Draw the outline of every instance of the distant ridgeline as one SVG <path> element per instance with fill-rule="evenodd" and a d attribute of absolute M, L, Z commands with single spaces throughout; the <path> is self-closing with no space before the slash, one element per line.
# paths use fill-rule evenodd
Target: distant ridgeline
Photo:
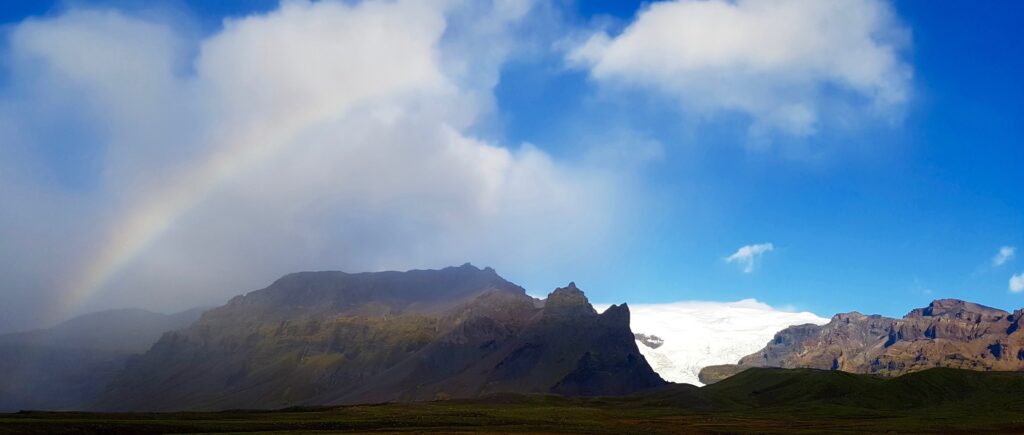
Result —
<path fill-rule="evenodd" d="M 1017 310 L 1012 313 L 960 300 L 945 299 L 933 301 L 928 307 L 914 309 L 900 320 L 876 315 L 864 315 L 856 312 L 837 314 L 825 325 L 797 325 L 781 331 L 761 350 L 745 357 L 736 364 L 705 367 L 700 374 L 701 382 L 713 383 L 751 367 L 812 368 L 889 376 L 897 376 L 936 367 L 944 367 L 985 371 L 1016 371 L 1024 369 L 1024 333 L 1020 326 L 1024 310 Z"/>
<path fill-rule="evenodd" d="M 146 351 L 164 332 L 189 326 L 199 318 L 202 308 L 169 315 L 137 309 L 117 309 L 88 314 L 70 320 L 52 328 L 0 335 L 0 412 L 24 409 L 66 410 L 83 408 L 94 401 L 104 391 L 108 384 L 123 368 L 131 355 Z"/>
<path fill-rule="evenodd" d="M 553 393 L 568 395 L 622 395 L 665 385 L 640 354 L 629 327 L 629 310 L 623 303 L 599 315 L 573 283 L 553 291 L 546 300 L 533 299 L 520 287 L 501 278 L 492 268 L 479 269 L 468 264 L 439 270 L 370 273 L 308 272 L 287 275 L 264 289 L 236 297 L 223 306 L 206 312 L 191 326 L 165 335 L 146 353 L 131 359 L 89 410 L 203 410 L 343 404 L 473 397 L 494 392 Z"/>

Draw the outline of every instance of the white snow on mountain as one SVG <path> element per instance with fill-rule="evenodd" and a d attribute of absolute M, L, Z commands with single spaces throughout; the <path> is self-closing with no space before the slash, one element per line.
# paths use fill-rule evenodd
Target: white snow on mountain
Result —
<path fill-rule="evenodd" d="M 690 301 L 659 304 L 630 304 L 631 328 L 634 333 L 657 336 L 664 342 L 655 349 L 640 341 L 636 341 L 640 350 L 655 371 L 668 381 L 700 385 L 698 374 L 702 367 L 711 365 L 736 363 L 740 358 L 760 350 L 773 338 L 775 333 L 792 325 L 811 323 L 818 324 L 828 323 L 827 319 L 808 312 L 794 312 L 777 309 L 752 298 L 733 302 Z M 600 313 L 609 306 L 605 304 L 593 304 Z"/>

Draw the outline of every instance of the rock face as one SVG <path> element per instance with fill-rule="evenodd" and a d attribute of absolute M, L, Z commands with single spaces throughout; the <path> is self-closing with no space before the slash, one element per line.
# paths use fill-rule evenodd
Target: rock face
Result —
<path fill-rule="evenodd" d="M 651 349 L 656 349 L 660 347 L 664 344 L 664 340 L 660 337 L 655 335 L 651 335 L 639 333 L 635 333 L 634 336 L 636 341 L 645 346 Z"/>
<path fill-rule="evenodd" d="M 234 298 L 226 305 L 209 311 L 190 328 L 166 334 L 149 352 L 130 361 L 94 408 L 105 410 L 164 410 L 250 408 L 277 408 L 298 405 L 323 405 L 472 397 L 494 392 L 553 393 L 572 395 L 603 395 L 632 393 L 665 384 L 653 371 L 635 346 L 625 303 L 598 315 L 575 284 L 554 290 L 544 302 L 527 296 L 523 289 L 501 278 L 491 268 L 481 269 L 468 265 L 440 270 L 349 274 L 341 272 L 314 272 L 286 275 L 267 288 Z"/>
<path fill-rule="evenodd" d="M 955 299 L 934 300 L 926 307 L 913 310 L 901 319 L 852 312 L 835 315 L 828 324 L 794 326 L 781 331 L 762 350 L 742 358 L 737 365 L 707 367 L 700 375 L 713 382 L 749 367 L 813 368 L 889 376 L 896 376 L 935 367 L 945 367 L 986 371 L 1012 371 L 1024 369 L 1024 334 L 1020 330 L 1022 310 L 1010 313 L 997 309 Z"/>

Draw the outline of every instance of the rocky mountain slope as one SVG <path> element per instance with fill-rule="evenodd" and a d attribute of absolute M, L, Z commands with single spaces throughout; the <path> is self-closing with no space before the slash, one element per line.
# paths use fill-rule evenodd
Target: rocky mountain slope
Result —
<path fill-rule="evenodd" d="M 79 409 L 94 400 L 124 365 L 131 354 L 143 352 L 156 342 L 163 332 L 185 327 L 199 318 L 202 310 L 196 309 L 174 314 L 161 314 L 138 309 L 120 309 L 98 312 L 77 317 L 51 328 L 0 335 L 0 411 L 12 411 L 22 409 Z"/>
<path fill-rule="evenodd" d="M 701 373 L 702 382 L 714 382 L 751 367 L 813 368 L 889 376 L 896 376 L 935 367 L 945 367 L 985 371 L 1009 371 L 1024 370 L 1024 333 L 1020 329 L 1022 309 L 1011 313 L 969 302 L 951 299 L 934 300 L 928 307 L 913 310 L 900 320 L 876 315 L 864 315 L 856 312 L 837 314 L 825 325 L 799 325 L 782 330 L 762 349 L 739 360 L 738 364 L 706 367 Z"/>
<path fill-rule="evenodd" d="M 629 309 L 623 304 L 598 314 L 574 283 L 554 291 L 543 301 L 527 296 L 523 289 L 499 277 L 492 268 L 481 269 L 468 265 L 435 270 L 372 273 L 312 272 L 287 275 L 266 288 L 235 298 L 225 305 L 208 311 L 192 327 L 165 335 L 147 353 L 129 361 L 125 370 L 115 379 L 94 408 L 106 410 L 157 410 L 258 408 L 470 397 L 496 392 L 553 393 L 572 395 L 628 394 L 665 384 L 638 351 L 629 327 Z"/>

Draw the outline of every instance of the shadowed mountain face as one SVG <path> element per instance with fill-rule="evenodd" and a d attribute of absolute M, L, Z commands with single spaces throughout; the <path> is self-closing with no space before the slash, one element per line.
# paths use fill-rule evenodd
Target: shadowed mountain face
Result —
<path fill-rule="evenodd" d="M 1012 371 L 1024 369 L 1024 334 L 1019 330 L 1023 310 L 1012 313 L 960 300 L 945 299 L 933 301 L 929 306 L 913 310 L 901 319 L 852 312 L 836 315 L 825 325 L 797 325 L 779 332 L 765 348 L 740 360 L 738 364 L 708 367 L 701 371 L 702 382 L 714 382 L 751 367 L 813 368 L 889 376 L 896 376 L 935 367 L 946 367 L 986 371 Z"/>
<path fill-rule="evenodd" d="M 491 268 L 481 269 L 466 265 L 438 270 L 349 274 L 341 272 L 312 272 L 287 275 L 266 288 L 233 299 L 226 305 L 206 312 L 199 321 L 186 329 L 165 335 L 149 352 L 131 360 L 96 405 L 96 409 L 151 410 L 254 408 L 418 400 L 453 397 L 474 397 L 492 392 L 557 393 L 572 395 L 628 394 L 664 384 L 639 353 L 629 327 L 628 307 L 616 305 L 599 316 L 574 284 L 554 290 L 544 302 L 527 296 L 523 289 L 501 278 Z"/>
<path fill-rule="evenodd" d="M 120 309 L 93 313 L 74 318 L 52 328 L 0 335 L 0 411 L 26 409 L 80 409 L 95 399 L 122 367 L 131 354 L 143 352 L 156 342 L 162 333 L 187 326 L 199 318 L 202 309 L 196 309 L 169 315 L 134 309 Z"/>

